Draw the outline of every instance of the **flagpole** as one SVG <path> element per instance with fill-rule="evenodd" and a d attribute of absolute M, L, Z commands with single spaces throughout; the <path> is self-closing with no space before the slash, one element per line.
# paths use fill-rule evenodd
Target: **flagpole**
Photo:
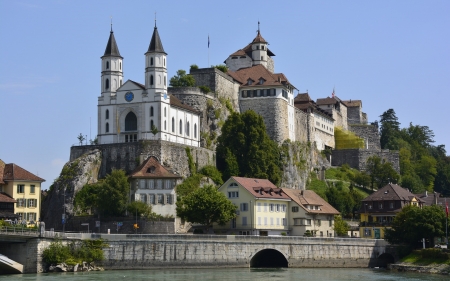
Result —
<path fill-rule="evenodd" d="M 209 60 L 210 56 L 210 52 L 209 48 L 210 42 L 209 33 L 208 35 L 208 65 L 207 66 L 209 69 L 210 65 L 210 58 Z"/>

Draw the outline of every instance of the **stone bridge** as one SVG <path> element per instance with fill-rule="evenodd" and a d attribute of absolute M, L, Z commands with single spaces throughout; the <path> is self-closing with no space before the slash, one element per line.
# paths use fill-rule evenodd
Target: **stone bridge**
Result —
<path fill-rule="evenodd" d="M 312 238 L 287 236 L 283 237 L 239 236 L 199 235 L 138 235 L 70 234 L 70 239 L 93 239 L 104 238 L 110 246 L 104 250 L 105 256 L 103 263 L 104 269 L 138 269 L 170 267 L 340 267 L 382 267 L 396 260 L 395 248 L 390 246 L 383 240 L 346 238 Z M 0 253 L 24 264 L 24 272 L 43 272 L 41 253 L 53 240 L 49 238 L 31 238 L 25 243 L 3 243 L 0 239 Z"/>

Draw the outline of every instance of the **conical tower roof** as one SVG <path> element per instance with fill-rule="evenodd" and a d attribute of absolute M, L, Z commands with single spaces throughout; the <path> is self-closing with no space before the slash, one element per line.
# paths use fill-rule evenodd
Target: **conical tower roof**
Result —
<path fill-rule="evenodd" d="M 120 57 L 122 58 L 119 51 L 112 29 L 111 30 L 109 38 L 105 51 L 104 56 L 113 56 Z"/>
<path fill-rule="evenodd" d="M 163 53 L 167 55 L 167 54 L 164 50 L 156 25 L 155 24 L 154 30 L 149 47 L 147 53 L 152 52 Z"/>

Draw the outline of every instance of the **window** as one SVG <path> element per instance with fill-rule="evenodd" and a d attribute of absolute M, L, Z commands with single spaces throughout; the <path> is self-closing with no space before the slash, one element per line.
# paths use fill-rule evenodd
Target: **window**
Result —
<path fill-rule="evenodd" d="M 165 180 L 165 189 L 171 189 L 172 187 L 172 180 L 168 179 L 170 180 Z"/>
<path fill-rule="evenodd" d="M 247 217 L 242 217 L 242 226 L 247 226 Z"/>
<path fill-rule="evenodd" d="M 166 76 L 164 76 L 164 86 L 166 86 Z"/>
<path fill-rule="evenodd" d="M 172 195 L 171 194 L 167 194 L 166 197 L 166 204 L 172 204 L 173 203 L 172 200 Z"/>
<path fill-rule="evenodd" d="M 166 121 L 164 121 L 164 130 L 166 130 Z"/>
<path fill-rule="evenodd" d="M 16 203 L 17 205 L 15 206 L 20 207 L 24 207 L 25 205 L 25 199 L 21 198 L 20 199 L 16 199 L 17 203 Z"/>
<path fill-rule="evenodd" d="M 241 203 L 240 206 L 240 211 L 248 211 L 248 203 Z"/>
<path fill-rule="evenodd" d="M 120 79 L 120 86 L 122 86 L 122 79 Z"/>
<path fill-rule="evenodd" d="M 150 122 L 150 128 L 151 130 L 155 127 L 154 126 L 153 118 Z"/>
<path fill-rule="evenodd" d="M 146 203 L 146 202 L 147 197 L 146 194 L 140 194 L 140 199 L 138 199 L 142 202 Z"/>
<path fill-rule="evenodd" d="M 294 219 L 294 225 L 302 225 L 302 219 L 298 218 Z"/>
<path fill-rule="evenodd" d="M 247 96 L 246 92 L 244 89 L 241 93 L 241 97 L 244 98 L 248 97 Z"/>
<path fill-rule="evenodd" d="M 164 196 L 165 195 L 161 194 L 156 195 L 158 196 L 158 204 L 164 204 Z"/>
<path fill-rule="evenodd" d="M 274 212 L 275 209 L 275 205 L 274 207 L 275 204 L 269 204 L 269 210 L 270 212 Z"/>
<path fill-rule="evenodd" d="M 196 140 L 197 136 L 197 125 L 195 122 L 194 127 L 194 137 Z"/>
<path fill-rule="evenodd" d="M 364 236 L 371 236 L 371 229 L 369 228 L 365 228 L 364 231 Z"/>
<path fill-rule="evenodd" d="M 166 117 L 166 107 L 164 107 L 164 117 Z"/>
<path fill-rule="evenodd" d="M 274 218 L 271 217 L 270 220 L 270 225 L 274 225 Z"/>
<path fill-rule="evenodd" d="M 150 116 L 153 117 L 154 115 L 154 109 L 152 105 L 150 108 Z"/>
<path fill-rule="evenodd" d="M 239 196 L 239 192 L 237 191 L 231 191 L 229 192 L 228 193 L 228 198 L 238 198 Z"/>
<path fill-rule="evenodd" d="M 267 203 L 264 203 L 264 212 L 267 212 L 268 211 L 268 207 Z"/>
<path fill-rule="evenodd" d="M 391 201 L 389 205 L 391 210 L 392 209 L 394 208 L 394 203 L 392 202 Z"/>
<path fill-rule="evenodd" d="M 317 225 L 320 226 L 321 226 L 321 220 L 319 218 L 317 221 Z"/>
<path fill-rule="evenodd" d="M 155 185 L 154 187 L 154 180 L 152 179 L 151 178 L 148 182 L 148 188 L 150 189 L 154 189 Z"/>
<path fill-rule="evenodd" d="M 33 193 L 31 194 L 35 193 L 35 185 L 30 185 L 30 193 Z"/>
<path fill-rule="evenodd" d="M 372 209 L 372 204 L 369 204 L 368 207 L 369 210 Z"/>
<path fill-rule="evenodd" d="M 120 69 L 121 70 L 121 66 L 122 66 L 121 62 L 119 63 Z M 122 81 L 122 80 L 121 80 Z M 122 83 L 122 82 L 121 82 Z"/>
<path fill-rule="evenodd" d="M 286 205 L 282 204 L 284 205 L 281 205 L 282 209 L 282 212 L 286 212 Z"/>
<path fill-rule="evenodd" d="M 236 218 L 233 218 L 231 221 L 231 228 L 234 228 L 232 229 L 236 228 Z"/>
<path fill-rule="evenodd" d="M 190 129 L 190 125 L 189 120 L 186 124 L 186 135 L 189 136 L 190 134 L 189 133 Z"/>
<path fill-rule="evenodd" d="M 257 203 L 257 212 L 260 212 L 261 210 L 261 203 Z"/>
<path fill-rule="evenodd" d="M 182 120 L 180 118 L 179 125 L 179 134 L 182 134 L 182 128 L 183 128 L 182 124 Z"/>
<path fill-rule="evenodd" d="M 311 219 L 306 219 L 305 222 L 306 225 L 311 225 Z"/>
<path fill-rule="evenodd" d="M 109 123 L 107 122 L 105 126 L 105 133 L 109 133 Z"/>
<path fill-rule="evenodd" d="M 280 204 L 276 204 L 276 212 L 280 212 L 281 209 Z"/>
<path fill-rule="evenodd" d="M 165 57 L 163 61 L 164 63 L 164 67 L 165 65 L 165 61 L 166 63 Z"/>
<path fill-rule="evenodd" d="M 105 119 L 109 119 L 109 110 L 106 110 L 105 115 Z"/>
<path fill-rule="evenodd" d="M 172 119 L 172 131 L 174 134 L 175 130 L 175 125 L 174 116 Z"/>
<path fill-rule="evenodd" d="M 264 225 L 267 225 L 267 217 L 264 217 Z"/>
<path fill-rule="evenodd" d="M 294 206 L 290 209 L 292 209 L 292 212 L 298 212 L 299 211 L 299 207 L 298 206 Z"/>
<path fill-rule="evenodd" d="M 26 220 L 35 222 L 36 220 L 36 218 L 37 214 L 35 213 L 27 213 L 26 218 Z"/>
<path fill-rule="evenodd" d="M 151 57 L 150 60 L 150 65 L 153 65 L 153 57 Z"/>
<path fill-rule="evenodd" d="M 109 89 L 109 79 L 106 79 L 105 82 L 105 88 L 106 90 Z"/>
<path fill-rule="evenodd" d="M 154 80 L 153 75 L 150 75 L 150 85 L 153 85 L 154 84 Z"/>
<path fill-rule="evenodd" d="M 31 207 L 32 208 L 37 207 L 37 199 L 28 199 L 27 202 L 27 207 Z"/>
<path fill-rule="evenodd" d="M 282 225 L 284 226 L 288 225 L 286 223 L 286 218 L 282 218 Z"/>
<path fill-rule="evenodd" d="M 25 191 L 25 185 L 21 184 L 19 185 L 17 185 L 17 193 L 24 193 Z"/>
<path fill-rule="evenodd" d="M 156 179 L 156 189 L 162 189 L 163 188 L 162 185 L 162 179 L 158 179 L 157 181 Z"/>
<path fill-rule="evenodd" d="M 109 61 L 106 61 L 106 69 L 109 69 Z"/>
<path fill-rule="evenodd" d="M 378 206 L 379 204 L 378 208 L 379 206 L 379 209 L 383 209 L 383 202 L 379 202 Z"/>
<path fill-rule="evenodd" d="M 125 131 L 137 131 L 137 119 L 136 115 L 132 112 L 130 112 L 126 115 L 125 120 Z"/>
<path fill-rule="evenodd" d="M 155 195 L 154 194 L 150 194 L 149 197 L 149 203 L 155 205 Z"/>

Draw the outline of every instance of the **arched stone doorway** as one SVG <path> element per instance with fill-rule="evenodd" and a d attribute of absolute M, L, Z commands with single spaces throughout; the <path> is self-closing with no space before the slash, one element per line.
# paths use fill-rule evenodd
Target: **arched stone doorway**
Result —
<path fill-rule="evenodd" d="M 391 264 L 395 262 L 395 257 L 388 253 L 383 253 L 385 254 L 381 254 L 378 258 L 378 261 L 377 261 L 380 267 L 387 267 L 388 264 Z"/>
<path fill-rule="evenodd" d="M 264 267 L 277 268 L 284 267 L 288 267 L 288 262 L 284 255 L 278 251 L 273 249 L 265 249 L 260 251 L 254 255 L 250 262 L 250 267 L 255 267 L 259 268 Z"/>

